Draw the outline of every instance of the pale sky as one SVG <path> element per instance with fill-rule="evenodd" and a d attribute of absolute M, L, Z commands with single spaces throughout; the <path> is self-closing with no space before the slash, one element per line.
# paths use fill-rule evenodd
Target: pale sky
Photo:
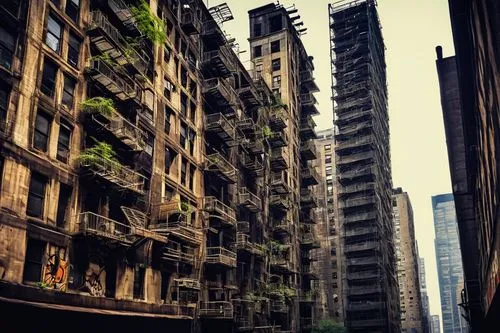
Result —
<path fill-rule="evenodd" d="M 435 46 L 442 45 L 445 57 L 454 54 L 447 0 L 378 0 L 378 7 L 386 49 L 386 57 L 388 80 L 392 170 L 394 187 L 401 187 L 408 192 L 413 206 L 417 239 L 421 256 L 425 258 L 427 283 L 430 302 L 431 314 L 441 314 L 434 245 L 434 232 L 431 199 L 432 195 L 451 192 L 446 146 L 435 60 Z M 308 53 L 314 57 L 316 82 L 321 90 L 316 96 L 319 103 L 318 108 L 321 114 L 315 118 L 317 129 L 325 129 L 332 126 L 332 115 L 328 14 L 328 3 L 338 1 L 316 0 L 279 1 L 286 7 L 295 5 L 308 31 L 302 38 Z M 240 55 L 243 62 L 247 61 L 249 56 L 247 39 L 249 35 L 248 10 L 272 2 L 268 0 L 204 0 L 210 7 L 227 1 L 235 19 L 223 24 L 223 29 L 239 42 L 241 51 L 248 50 Z"/>

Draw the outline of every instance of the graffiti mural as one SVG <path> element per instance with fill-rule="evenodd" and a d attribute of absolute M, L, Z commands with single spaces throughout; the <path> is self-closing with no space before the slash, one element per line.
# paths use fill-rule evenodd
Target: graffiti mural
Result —
<path fill-rule="evenodd" d="M 50 244 L 48 248 L 48 258 L 44 268 L 43 282 L 47 287 L 63 291 L 67 291 L 68 264 L 66 257 L 66 249 L 62 247 L 55 246 Z"/>
<path fill-rule="evenodd" d="M 105 275 L 106 275 L 104 267 L 91 263 L 89 263 L 89 267 L 85 275 L 85 279 L 84 283 L 86 288 L 90 295 L 95 296 L 105 296 Z"/>

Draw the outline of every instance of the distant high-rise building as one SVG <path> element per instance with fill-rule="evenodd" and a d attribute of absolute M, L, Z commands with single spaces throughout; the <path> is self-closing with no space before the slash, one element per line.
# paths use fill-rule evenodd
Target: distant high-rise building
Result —
<path fill-rule="evenodd" d="M 336 194 L 335 177 L 334 134 L 334 128 L 329 129 L 317 132 L 318 138 L 316 141 L 320 179 L 324 180 L 323 186 L 316 186 L 316 190 L 322 188 L 326 204 L 321 209 L 325 211 L 328 223 L 325 237 L 328 243 L 329 254 L 324 253 L 323 258 L 329 258 L 330 262 L 323 265 L 322 271 L 330 275 L 330 279 L 324 278 L 322 280 L 331 282 L 330 288 L 325 288 L 330 292 L 325 296 L 329 302 L 330 317 L 340 322 L 343 321 L 342 292 L 342 281 L 341 277 L 342 257 L 340 243 L 340 229 L 339 220 L 336 216 Z M 322 245 L 322 249 L 317 251 L 325 249 L 327 245 Z"/>
<path fill-rule="evenodd" d="M 402 332 L 406 332 L 423 333 L 422 312 L 422 305 L 420 293 L 419 270 L 418 253 L 416 245 L 413 214 L 411 203 L 407 193 L 400 188 L 393 190 L 393 210 L 394 232 L 394 239 L 396 254 L 398 278 L 400 295 L 401 323 Z"/>
<path fill-rule="evenodd" d="M 439 281 L 443 327 L 443 333 L 460 333 L 467 332 L 466 325 L 460 314 L 461 312 L 458 304 L 461 302 L 457 297 L 457 288 L 459 281 L 463 281 L 463 273 L 457 224 L 453 194 L 444 194 L 432 197 L 432 205 L 434 218 L 435 236 L 436 259 Z"/>
<path fill-rule="evenodd" d="M 440 327 L 440 319 L 439 315 L 432 315 L 431 318 L 431 333 L 439 333 L 441 332 Z"/>
<path fill-rule="evenodd" d="M 399 297 L 393 243 L 389 241 L 393 238 L 392 215 L 392 184 L 389 141 L 389 130 L 387 106 L 387 92 L 384 44 L 375 0 L 351 1 L 337 1 L 329 6 L 331 54 L 332 89 L 335 117 L 335 125 L 338 131 L 335 135 L 335 157 L 337 173 L 339 219 L 342 226 L 343 253 L 346 265 L 343 270 L 345 322 L 349 332 L 382 332 L 387 333 L 400 332 Z"/>
<path fill-rule="evenodd" d="M 420 288 L 422 302 L 423 322 L 423 329 L 425 333 L 430 332 L 431 326 L 430 319 L 431 321 L 430 314 L 429 299 L 427 291 L 425 272 L 425 260 L 422 256 L 419 259 Z"/>

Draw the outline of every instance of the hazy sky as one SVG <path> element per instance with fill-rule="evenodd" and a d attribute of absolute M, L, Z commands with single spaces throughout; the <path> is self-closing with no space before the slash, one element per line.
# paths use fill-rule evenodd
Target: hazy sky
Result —
<path fill-rule="evenodd" d="M 442 45 L 445 55 L 454 55 L 447 0 L 378 0 L 378 7 L 386 48 L 386 56 L 388 79 L 392 169 L 394 187 L 401 187 L 408 192 L 413 206 L 420 256 L 425 257 L 427 282 L 430 301 L 431 314 L 441 313 L 434 247 L 434 233 L 431 200 L 432 195 L 451 192 L 447 155 L 435 62 L 435 45 Z M 302 38 L 308 53 L 314 57 L 316 81 L 321 90 L 316 96 L 319 102 L 318 108 L 322 114 L 314 118 L 318 125 L 317 129 L 324 129 L 332 126 L 332 118 L 328 14 L 328 0 L 296 0 L 279 2 L 287 7 L 295 4 L 308 32 Z M 232 11 L 235 20 L 224 23 L 223 29 L 239 42 L 241 51 L 248 50 L 240 55 L 243 62 L 247 61 L 249 56 L 247 39 L 249 35 L 248 10 L 272 2 L 268 0 L 208 0 L 209 6 L 227 2 Z"/>

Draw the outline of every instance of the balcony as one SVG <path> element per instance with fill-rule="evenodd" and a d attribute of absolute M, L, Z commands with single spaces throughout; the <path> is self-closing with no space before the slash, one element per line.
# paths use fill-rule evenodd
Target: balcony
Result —
<path fill-rule="evenodd" d="M 240 155 L 241 159 L 241 163 L 244 168 L 251 172 L 258 173 L 260 173 L 263 169 L 263 165 L 259 160 L 258 156 L 256 155 L 250 155 L 246 153 L 243 153 Z"/>
<path fill-rule="evenodd" d="M 174 247 L 174 245 L 169 242 L 168 246 L 163 247 L 160 259 L 165 262 L 170 262 L 176 264 L 180 263 L 187 264 L 192 266 L 195 264 L 194 249 L 192 248 L 186 248 L 182 251 L 180 248 Z"/>
<path fill-rule="evenodd" d="M 302 159 L 306 161 L 311 160 L 313 160 L 317 158 L 317 151 L 314 140 L 307 140 L 309 141 L 302 142 L 300 146 L 300 152 Z"/>
<path fill-rule="evenodd" d="M 318 213 L 314 210 L 304 209 L 306 210 L 301 211 L 300 214 L 300 222 L 304 224 L 317 224 L 318 220 L 322 219 L 319 216 L 318 218 Z"/>
<path fill-rule="evenodd" d="M 244 116 L 241 119 L 237 120 L 236 125 L 239 130 L 245 134 L 245 136 L 249 135 L 250 136 L 256 133 L 257 131 L 257 126 L 252 118 Z"/>
<path fill-rule="evenodd" d="M 370 252 L 376 251 L 380 251 L 380 242 L 374 241 L 369 241 L 365 242 L 346 245 L 344 247 L 344 253 L 348 254 L 372 251 Z"/>
<path fill-rule="evenodd" d="M 338 205 L 339 209 L 348 209 L 356 207 L 356 208 L 364 206 L 372 206 L 376 204 L 377 202 L 375 195 L 367 195 L 369 196 L 365 196 L 351 199 L 343 199 L 339 200 Z"/>
<path fill-rule="evenodd" d="M 370 257 L 362 257 L 348 258 L 347 260 L 347 264 L 349 267 L 353 267 L 358 266 L 363 267 L 379 265 L 381 264 L 381 260 L 382 259 L 377 256 L 374 256 Z"/>
<path fill-rule="evenodd" d="M 208 20 L 203 23 L 202 28 L 201 36 L 203 40 L 206 45 L 213 45 L 220 46 L 224 45 L 227 41 L 224 34 L 215 20 Z"/>
<path fill-rule="evenodd" d="M 304 277 L 310 280 L 319 280 L 320 278 L 318 273 L 312 266 L 308 264 L 304 264 L 303 266 L 302 264 L 302 273 Z"/>
<path fill-rule="evenodd" d="M 214 197 L 210 196 L 204 198 L 203 208 L 206 212 L 210 213 L 210 217 L 214 217 L 218 219 L 220 223 L 229 226 L 234 227 L 236 224 L 236 215 L 233 209 L 223 203 Z"/>
<path fill-rule="evenodd" d="M 236 183 L 237 179 L 237 173 L 236 168 L 219 153 L 215 153 L 206 156 L 205 165 L 205 172 L 211 172 L 221 180 L 232 184 Z"/>
<path fill-rule="evenodd" d="M 300 203 L 301 209 L 308 209 L 317 208 L 318 206 L 318 201 L 317 197 L 313 195 L 311 190 L 302 188 L 300 192 Z"/>
<path fill-rule="evenodd" d="M 275 131 L 277 132 L 272 132 L 267 139 L 272 148 L 283 147 L 288 145 L 288 136 L 286 132 L 282 131 Z"/>
<path fill-rule="evenodd" d="M 377 212 L 362 212 L 364 213 L 360 213 L 345 215 L 344 213 L 344 216 L 342 220 L 344 224 L 355 223 L 368 221 L 375 220 L 377 217 Z"/>
<path fill-rule="evenodd" d="M 343 141 L 337 140 L 336 152 L 340 154 L 341 152 L 343 155 L 347 152 L 348 152 L 361 148 L 361 147 L 373 144 L 375 141 L 375 139 L 373 135 L 366 135 L 362 136 L 358 135 L 354 137 L 355 138 L 345 140 Z"/>
<path fill-rule="evenodd" d="M 300 71 L 300 82 L 302 87 L 310 93 L 317 92 L 319 91 L 319 88 L 315 82 L 312 71 L 309 69 L 305 69 Z"/>
<path fill-rule="evenodd" d="M 203 53 L 203 61 L 202 66 L 204 70 L 205 75 L 211 76 L 222 77 L 227 77 L 231 75 L 231 73 L 235 71 L 234 64 L 230 51 L 227 47 L 223 46 L 216 50 L 208 51 Z"/>
<path fill-rule="evenodd" d="M 288 194 L 274 194 L 270 196 L 269 203 L 270 208 L 273 209 L 279 210 L 283 212 L 288 210 L 289 209 L 291 205 L 290 201 L 289 196 Z"/>
<path fill-rule="evenodd" d="M 270 128 L 274 131 L 278 131 L 282 130 L 287 127 L 288 115 L 286 110 L 282 107 L 273 107 L 270 113 L 269 120 L 269 124 Z"/>
<path fill-rule="evenodd" d="M 93 11 L 91 14 L 91 20 L 89 30 L 90 41 L 101 53 L 106 54 L 114 60 L 118 65 L 122 66 L 130 64 L 135 68 L 137 72 L 142 73 L 146 72 L 148 67 L 149 57 L 144 51 L 136 49 L 130 45 L 118 30 L 110 23 L 105 15 L 100 11 Z"/>
<path fill-rule="evenodd" d="M 363 311 L 378 310 L 383 311 L 386 307 L 384 302 L 366 301 L 354 302 L 350 301 L 348 305 L 347 311 Z"/>
<path fill-rule="evenodd" d="M 143 151 L 145 148 L 145 135 L 142 130 L 130 122 L 117 112 L 114 112 L 113 115 L 108 116 L 102 113 L 94 113 L 90 115 L 94 123 L 95 123 L 100 127 L 105 129 L 111 133 L 131 149 L 135 151 Z"/>
<path fill-rule="evenodd" d="M 253 331 L 254 327 L 254 317 L 255 307 L 254 302 L 249 300 L 243 299 L 233 299 L 232 302 L 233 303 L 234 315 L 236 330 L 239 331 Z"/>
<path fill-rule="evenodd" d="M 367 162 L 373 161 L 375 156 L 373 151 L 366 151 L 364 152 L 356 153 L 345 155 L 340 156 L 336 155 L 336 162 L 337 166 L 355 163 L 358 163 L 365 160 L 364 164 L 367 164 Z M 363 169 L 369 173 L 373 173 L 373 169 L 367 168 Z M 342 175 L 340 172 L 340 176 L 342 177 Z"/>
<path fill-rule="evenodd" d="M 301 235 L 301 245 L 305 248 L 311 249 L 316 248 L 320 248 L 321 246 L 314 231 L 314 230 L 309 228 L 309 229 L 303 231 Z"/>
<path fill-rule="evenodd" d="M 188 278 L 178 278 L 174 279 L 175 286 L 179 288 L 191 289 L 195 290 L 199 290 L 201 289 L 201 285 L 199 280 L 192 279 Z"/>
<path fill-rule="evenodd" d="M 302 291 L 300 295 L 299 300 L 302 303 L 313 303 L 316 301 L 317 291 L 313 290 L 308 290 L 306 291 Z"/>
<path fill-rule="evenodd" d="M 224 113 L 230 113 L 234 112 L 233 106 L 236 104 L 235 93 L 233 89 L 225 79 L 219 78 L 208 79 L 203 81 L 203 87 L 202 91 L 206 98 L 211 104 L 213 106 Z"/>
<path fill-rule="evenodd" d="M 97 176 L 115 186 L 120 190 L 129 190 L 141 195 L 145 193 L 143 190 L 145 177 L 138 173 L 114 161 L 94 155 L 92 156 L 81 155 L 79 158 L 80 167 L 87 173 L 93 176 Z"/>
<path fill-rule="evenodd" d="M 283 194 L 290 193 L 291 190 L 288 184 L 287 173 L 284 171 L 279 171 L 277 172 L 273 172 L 271 175 L 270 183 L 271 187 L 271 191 L 276 194 Z"/>
<path fill-rule="evenodd" d="M 316 105 L 316 103 L 308 103 L 304 104 L 301 104 L 301 115 L 302 117 L 309 116 L 315 116 L 320 114 L 318 109 Z M 311 98 L 315 101 L 316 99 L 313 97 Z"/>
<path fill-rule="evenodd" d="M 235 268 L 237 265 L 236 257 L 236 253 L 226 249 L 222 247 L 208 247 L 207 250 L 206 260 L 206 264 L 210 264 L 223 266 L 231 268 Z"/>
<path fill-rule="evenodd" d="M 369 328 L 386 327 L 386 320 L 384 319 L 356 319 L 355 321 L 351 321 L 350 323 L 350 327 L 355 328 Z"/>
<path fill-rule="evenodd" d="M 271 167 L 274 171 L 283 170 L 287 168 L 288 168 L 288 157 L 286 153 L 285 152 L 284 148 L 273 148 L 271 152 L 271 157 L 270 159 Z"/>
<path fill-rule="evenodd" d="M 196 16 L 196 13 L 189 8 L 185 9 L 184 8 L 182 9 L 183 13 L 181 14 L 180 25 L 182 30 L 188 35 L 194 34 L 198 34 L 200 33 L 202 29 L 201 27 L 201 23 Z"/>
<path fill-rule="evenodd" d="M 124 25 L 128 30 L 132 31 L 137 30 L 137 28 L 135 20 L 129 5 L 122 0 L 108 0 L 107 3 L 110 8 Z"/>
<path fill-rule="evenodd" d="M 360 183 L 362 184 L 357 184 L 344 186 L 340 186 L 339 189 L 339 196 L 341 196 L 350 195 L 358 192 L 362 192 L 373 191 L 375 188 L 375 183 Z"/>
<path fill-rule="evenodd" d="M 149 229 L 154 232 L 164 235 L 169 236 L 173 236 L 184 241 L 185 242 L 193 244 L 198 244 L 202 242 L 203 236 L 201 230 L 197 229 L 191 224 L 184 220 L 187 219 L 184 214 L 180 213 L 175 215 L 180 219 L 178 220 L 167 220 L 166 223 L 162 223 L 151 225 Z"/>
<path fill-rule="evenodd" d="M 345 228 L 345 231 L 344 236 L 347 237 L 361 237 L 374 236 L 378 235 L 379 231 L 378 227 L 372 226 L 374 227 L 365 227 L 349 228 Z"/>
<path fill-rule="evenodd" d="M 302 140 L 308 140 L 317 139 L 317 136 L 314 129 L 316 125 L 314 121 L 311 116 L 307 116 L 306 118 L 301 118 L 300 125 L 300 136 Z"/>
<path fill-rule="evenodd" d="M 248 188 L 244 187 L 240 189 L 238 194 L 239 204 L 240 206 L 244 207 L 250 211 L 253 212 L 258 212 L 262 209 L 261 204 L 261 199 L 256 195 L 249 191 Z"/>
<path fill-rule="evenodd" d="M 264 150 L 263 140 L 257 139 L 253 139 L 251 140 L 247 140 L 243 142 L 243 145 L 245 149 L 246 149 L 253 154 L 257 154 L 255 155 L 261 154 L 265 151 Z"/>
<path fill-rule="evenodd" d="M 290 260 L 284 256 L 276 255 L 272 255 L 270 260 L 271 270 L 277 273 L 282 274 L 288 274 L 295 273 L 293 267 L 293 266 Z"/>
<path fill-rule="evenodd" d="M 220 319 L 233 319 L 233 307 L 231 302 L 219 301 L 214 301 L 212 302 L 200 302 L 199 315 L 201 318 Z"/>
<path fill-rule="evenodd" d="M 217 113 L 213 114 L 205 115 L 205 131 L 208 133 L 212 133 L 218 136 L 222 140 L 230 147 L 236 139 L 236 130 L 232 122 L 227 119 L 222 113 Z"/>
<path fill-rule="evenodd" d="M 313 185 L 317 185 L 319 184 L 320 176 L 316 170 L 317 169 L 313 166 L 309 166 L 301 169 L 301 175 L 302 181 L 301 183 L 302 187 L 305 187 Z"/>
<path fill-rule="evenodd" d="M 111 67 L 101 60 L 92 60 L 89 67 L 85 68 L 90 78 L 100 85 L 106 91 L 122 101 L 135 100 L 139 103 L 140 92 L 137 86 L 131 82 L 127 82 L 118 75 Z"/>
<path fill-rule="evenodd" d="M 360 286 L 350 286 L 347 290 L 347 295 L 350 296 L 359 296 L 366 295 L 381 294 L 383 291 L 381 286 L 377 284 L 376 285 Z"/>
<path fill-rule="evenodd" d="M 292 230 L 292 222 L 286 219 L 282 219 L 278 221 L 275 221 L 272 226 L 273 232 L 277 235 L 290 235 Z"/>
<path fill-rule="evenodd" d="M 108 241 L 112 241 L 123 244 L 130 245 L 134 242 L 131 226 L 116 221 L 103 216 L 88 211 L 79 214 L 77 229 L 75 234 L 82 235 L 89 235 Z"/>
<path fill-rule="evenodd" d="M 265 249 L 264 247 L 258 244 L 251 242 L 250 236 L 246 234 L 238 232 L 237 235 L 237 248 L 239 251 L 243 251 L 247 253 L 248 254 L 253 254 L 261 256 L 264 255 Z"/>
<path fill-rule="evenodd" d="M 254 85 L 252 81 L 251 83 L 247 84 L 242 84 L 240 88 L 237 91 L 239 95 L 240 98 L 247 108 L 251 109 L 259 106 L 262 102 L 261 96 L 260 96 L 259 92 Z"/>

